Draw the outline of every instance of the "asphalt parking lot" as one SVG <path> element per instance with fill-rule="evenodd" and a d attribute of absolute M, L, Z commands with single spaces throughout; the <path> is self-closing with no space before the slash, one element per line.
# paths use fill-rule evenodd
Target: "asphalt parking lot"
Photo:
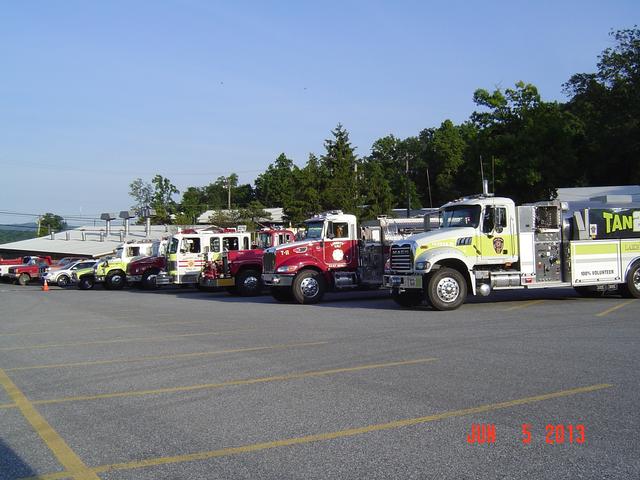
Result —
<path fill-rule="evenodd" d="M 0 479 L 229 479 L 620 478 L 640 478 L 640 407 L 640 301 L 617 298 L 582 299 L 569 290 L 497 293 L 486 299 L 473 299 L 456 312 L 399 309 L 383 292 L 330 294 L 321 305 L 307 306 L 277 303 L 268 296 L 246 299 L 180 288 L 153 292 L 58 289 L 42 292 L 38 286 L 0 285 Z M 483 444 L 467 437 L 478 424 L 482 435 Z"/>

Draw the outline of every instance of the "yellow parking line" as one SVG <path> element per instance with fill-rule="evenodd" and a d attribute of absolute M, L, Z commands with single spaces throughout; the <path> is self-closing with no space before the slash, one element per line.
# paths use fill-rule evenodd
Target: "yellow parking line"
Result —
<path fill-rule="evenodd" d="M 83 342 L 52 344 L 40 344 L 27 346 L 11 347 L 6 347 L 0 348 L 0 351 L 10 351 L 54 348 L 63 347 L 82 346 L 102 344 L 137 342 L 153 341 L 177 339 L 180 339 L 188 337 L 207 336 L 228 334 L 232 333 L 245 332 L 255 328 L 248 328 L 246 329 L 220 331 L 186 334 L 180 334 L 163 336 L 147 337 L 120 338 L 118 339 Z"/>
<path fill-rule="evenodd" d="M 98 476 L 93 470 L 88 468 L 62 438 L 40 414 L 33 406 L 33 405 L 6 374 L 4 370 L 0 369 L 0 383 L 9 396 L 15 403 L 22 414 L 31 425 L 55 456 L 66 471 L 64 476 L 76 479 L 88 480 L 90 479 L 99 480 Z"/>
<path fill-rule="evenodd" d="M 530 306 L 541 303 L 545 301 L 544 299 L 539 299 L 541 300 L 534 300 L 525 302 L 509 308 L 502 310 L 505 311 L 511 311 L 529 307 Z"/>
<path fill-rule="evenodd" d="M 596 315 L 597 317 L 601 317 L 613 312 L 626 306 L 636 301 L 636 299 L 632 299 L 625 302 L 619 304 L 604 311 L 597 314 Z"/>
<path fill-rule="evenodd" d="M 324 341 L 320 342 L 312 342 L 274 345 L 258 347 L 252 347 L 211 351 L 178 354 L 147 356 L 107 360 L 92 361 L 68 363 L 50 364 L 9 368 L 4 370 L 10 372 L 39 369 L 67 368 L 74 367 L 100 365 L 123 363 L 131 363 L 165 359 L 190 358 L 227 354 L 234 353 L 271 350 L 297 347 L 314 346 L 327 344 L 329 342 Z"/>
<path fill-rule="evenodd" d="M 82 332 L 91 331 L 96 331 L 120 329 L 135 328 L 142 328 L 149 327 L 149 328 L 166 326 L 169 325 L 187 325 L 191 324 L 204 323 L 206 320 L 201 320 L 197 321 L 173 322 L 166 322 L 147 324 L 138 324 L 114 326 L 98 327 L 82 328 Z M 60 330 L 50 330 L 48 331 L 26 332 L 19 332 L 0 334 L 0 338 L 5 337 L 27 336 L 48 335 L 54 333 L 60 333 Z M 77 326 L 72 328 L 78 328 Z"/>
<path fill-rule="evenodd" d="M 279 381 L 287 381 L 291 380 L 325 376 L 329 375 L 375 369 L 410 365 L 431 362 L 437 360 L 436 358 L 423 358 L 418 359 L 385 363 L 363 365 L 352 367 L 280 375 L 276 376 L 255 378 L 251 379 L 233 380 L 224 382 L 174 387 L 147 390 L 118 392 L 102 394 L 67 397 L 54 399 L 33 401 L 33 405 L 56 404 L 69 402 L 140 396 L 185 392 L 209 389 L 215 389 L 233 386 L 249 385 L 256 384 Z M 11 408 L 16 405 L 10 404 L 1 404 L 0 409 Z"/>
<path fill-rule="evenodd" d="M 92 469 L 97 473 L 102 473 L 189 462 L 260 451 L 270 449 L 311 443 L 355 436 L 373 432 L 395 429 L 429 423 L 445 419 L 483 413 L 523 405 L 585 393 L 592 392 L 613 387 L 611 384 L 598 384 L 589 386 L 560 391 L 534 396 L 526 397 L 498 403 L 487 404 L 469 408 L 444 412 L 426 416 L 355 428 L 267 442 L 174 456 L 153 458 L 142 460 L 99 466 Z M 64 472 L 32 478 L 42 480 L 57 480 L 66 477 Z"/>

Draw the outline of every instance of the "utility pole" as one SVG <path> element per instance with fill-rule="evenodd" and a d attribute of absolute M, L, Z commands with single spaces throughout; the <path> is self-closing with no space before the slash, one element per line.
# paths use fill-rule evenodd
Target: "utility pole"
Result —
<path fill-rule="evenodd" d="M 406 218 L 410 218 L 410 202 L 409 181 L 409 157 L 408 153 L 406 154 L 405 155 L 405 166 L 406 188 L 406 193 L 407 207 Z"/>
<path fill-rule="evenodd" d="M 226 179 L 226 183 L 228 191 L 228 209 L 230 212 L 231 208 L 231 177 L 227 177 Z"/>
<path fill-rule="evenodd" d="M 426 173 L 428 189 L 429 197 L 430 208 L 433 208 L 431 192 L 430 179 L 429 174 L 429 170 L 427 167 Z"/>

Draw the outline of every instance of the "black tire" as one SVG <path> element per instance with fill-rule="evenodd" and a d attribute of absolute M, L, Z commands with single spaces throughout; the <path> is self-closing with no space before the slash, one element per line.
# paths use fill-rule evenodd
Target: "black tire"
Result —
<path fill-rule="evenodd" d="M 396 288 L 392 292 L 392 297 L 395 302 L 400 306 L 407 308 L 411 307 L 415 307 L 419 305 L 423 302 L 424 298 L 424 293 L 421 291 L 411 291 L 399 292 Z"/>
<path fill-rule="evenodd" d="M 271 287 L 270 292 L 272 297 L 276 300 L 280 302 L 291 302 L 293 299 L 293 293 L 290 288 L 282 287 Z"/>
<path fill-rule="evenodd" d="M 322 274 L 314 270 L 305 270 L 296 275 L 293 284 L 293 296 L 296 302 L 300 304 L 314 304 L 320 302 L 324 295 L 326 287 L 324 278 Z"/>
<path fill-rule="evenodd" d="M 622 287 L 622 292 L 623 296 L 630 298 L 640 298 L 640 263 L 631 268 L 627 277 L 627 282 Z"/>
<path fill-rule="evenodd" d="M 586 298 L 599 298 L 604 296 L 605 292 L 604 290 L 598 290 L 594 287 L 574 287 L 574 289 L 579 296 Z"/>
<path fill-rule="evenodd" d="M 141 281 L 141 288 L 147 290 L 155 290 L 159 288 L 156 281 L 157 277 L 157 272 L 153 271 L 148 271 L 143 274 Z"/>
<path fill-rule="evenodd" d="M 21 273 L 18 278 L 17 281 L 21 286 L 25 286 L 26 285 L 30 282 L 31 278 L 29 274 L 25 273 Z"/>
<path fill-rule="evenodd" d="M 108 273 L 105 279 L 105 287 L 110 290 L 120 290 L 125 286 L 126 282 L 126 276 L 121 270 L 117 270 Z"/>
<path fill-rule="evenodd" d="M 464 302 L 467 295 L 467 284 L 462 274 L 458 271 L 454 269 L 445 267 L 437 270 L 429 277 L 427 289 L 427 296 L 430 304 L 435 310 L 444 311 L 458 309 Z"/>
<path fill-rule="evenodd" d="M 95 285 L 95 280 L 93 276 L 92 275 L 88 275 L 88 276 L 81 277 L 78 282 L 78 288 L 82 290 L 88 290 L 92 289 Z"/>
<path fill-rule="evenodd" d="M 67 287 L 70 285 L 71 281 L 70 277 L 67 275 L 63 274 L 59 276 L 58 276 L 57 280 L 56 284 L 60 287 Z"/>
<path fill-rule="evenodd" d="M 263 288 L 260 271 L 252 269 L 247 269 L 240 272 L 237 276 L 235 281 L 236 285 L 236 289 L 239 295 L 245 297 L 254 296 L 258 295 L 262 292 Z"/>

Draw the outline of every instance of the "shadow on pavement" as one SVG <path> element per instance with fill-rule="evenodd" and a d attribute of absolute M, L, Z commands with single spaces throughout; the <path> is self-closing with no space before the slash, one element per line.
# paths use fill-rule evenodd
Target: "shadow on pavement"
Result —
<path fill-rule="evenodd" d="M 7 445 L 0 438 L 0 479 L 16 479 L 26 477 L 31 477 L 37 474 L 28 464 Z"/>

